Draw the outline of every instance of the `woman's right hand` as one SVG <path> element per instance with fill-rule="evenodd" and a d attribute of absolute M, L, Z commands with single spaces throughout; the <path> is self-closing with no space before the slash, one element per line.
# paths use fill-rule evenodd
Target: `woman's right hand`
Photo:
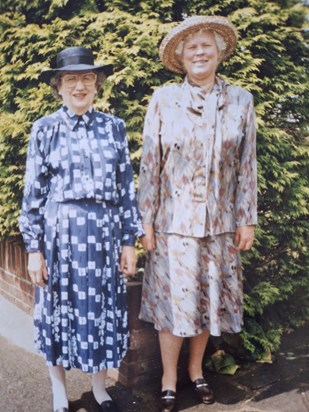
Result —
<path fill-rule="evenodd" d="M 148 252 L 155 250 L 156 246 L 155 235 L 153 225 L 149 224 L 143 224 L 143 229 L 145 233 L 145 235 L 140 238 L 140 241 L 144 249 Z"/>
<path fill-rule="evenodd" d="M 44 280 L 48 280 L 48 275 L 44 257 L 42 253 L 40 252 L 33 252 L 28 254 L 28 272 L 30 276 L 31 280 L 34 285 L 37 285 L 42 287 L 46 285 L 45 284 Z"/>

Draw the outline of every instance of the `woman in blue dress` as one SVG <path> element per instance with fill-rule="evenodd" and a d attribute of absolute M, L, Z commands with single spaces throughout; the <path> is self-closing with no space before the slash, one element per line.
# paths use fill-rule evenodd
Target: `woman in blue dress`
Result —
<path fill-rule="evenodd" d="M 106 369 L 118 368 L 128 349 L 128 324 L 126 302 L 125 276 L 134 274 L 136 263 L 134 244 L 137 236 L 143 235 L 135 198 L 133 174 L 130 162 L 124 122 L 117 117 L 94 110 L 92 106 L 96 93 L 106 77 L 112 72 L 112 65 L 95 66 L 91 49 L 72 47 L 64 50 L 57 55 L 57 66 L 41 73 L 41 80 L 50 84 L 63 103 L 60 109 L 51 115 L 40 118 L 33 124 L 27 156 L 24 195 L 20 220 L 20 228 L 28 255 L 28 271 L 35 288 L 35 302 L 34 317 L 36 350 L 44 356 L 50 374 L 53 394 L 53 412 L 67 412 L 69 407 L 65 383 L 65 371 L 73 367 L 92 374 L 93 394 L 102 411 L 117 411 L 116 405 L 105 390 Z"/>

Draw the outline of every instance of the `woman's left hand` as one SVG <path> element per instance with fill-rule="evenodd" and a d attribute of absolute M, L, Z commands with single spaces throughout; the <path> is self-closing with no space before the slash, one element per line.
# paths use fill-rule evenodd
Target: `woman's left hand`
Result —
<path fill-rule="evenodd" d="M 238 227 L 236 228 L 235 239 L 235 244 L 238 250 L 244 251 L 248 250 L 252 247 L 254 239 L 255 226 L 254 225 L 250 225 L 248 226 L 244 226 Z"/>
<path fill-rule="evenodd" d="M 136 257 L 135 248 L 132 246 L 123 246 L 120 263 L 120 272 L 121 272 L 127 276 L 134 275 L 135 275 L 136 269 L 136 261 L 137 261 Z"/>

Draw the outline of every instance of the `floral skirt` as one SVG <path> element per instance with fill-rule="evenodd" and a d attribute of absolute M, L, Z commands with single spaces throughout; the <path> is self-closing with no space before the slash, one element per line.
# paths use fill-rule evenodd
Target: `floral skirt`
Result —
<path fill-rule="evenodd" d="M 243 312 L 242 270 L 239 254 L 235 247 L 233 233 L 229 233 L 201 238 L 185 237 L 180 235 L 160 233 L 156 232 L 156 249 L 147 256 L 143 285 L 140 319 L 154 323 L 154 328 L 160 331 L 167 331 L 177 336 L 186 337 L 195 336 L 208 329 L 213 336 L 220 336 L 222 332 L 236 333 L 241 331 Z"/>
<path fill-rule="evenodd" d="M 35 345 L 38 352 L 44 355 L 47 366 L 62 365 L 66 369 L 74 367 L 86 372 L 95 373 L 102 369 L 117 368 L 125 355 L 128 347 L 128 329 L 125 280 L 119 272 L 119 261 L 122 239 L 118 208 L 93 201 L 73 201 L 68 203 L 48 203 L 45 212 L 45 227 L 44 250 L 48 274 L 48 282 L 44 288 L 36 286 L 34 315 L 35 335 Z"/>

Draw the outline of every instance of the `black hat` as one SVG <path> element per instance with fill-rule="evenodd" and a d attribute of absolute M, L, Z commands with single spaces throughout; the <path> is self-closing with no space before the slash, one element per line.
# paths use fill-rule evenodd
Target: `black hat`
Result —
<path fill-rule="evenodd" d="M 79 71 L 88 70 L 101 71 L 107 76 L 111 75 L 113 71 L 113 67 L 111 64 L 100 66 L 94 66 L 94 58 L 91 50 L 83 47 L 71 47 L 65 49 L 58 54 L 56 58 L 56 66 L 57 67 L 42 71 L 39 77 L 39 80 L 49 84 L 52 76 L 61 71 Z"/>

